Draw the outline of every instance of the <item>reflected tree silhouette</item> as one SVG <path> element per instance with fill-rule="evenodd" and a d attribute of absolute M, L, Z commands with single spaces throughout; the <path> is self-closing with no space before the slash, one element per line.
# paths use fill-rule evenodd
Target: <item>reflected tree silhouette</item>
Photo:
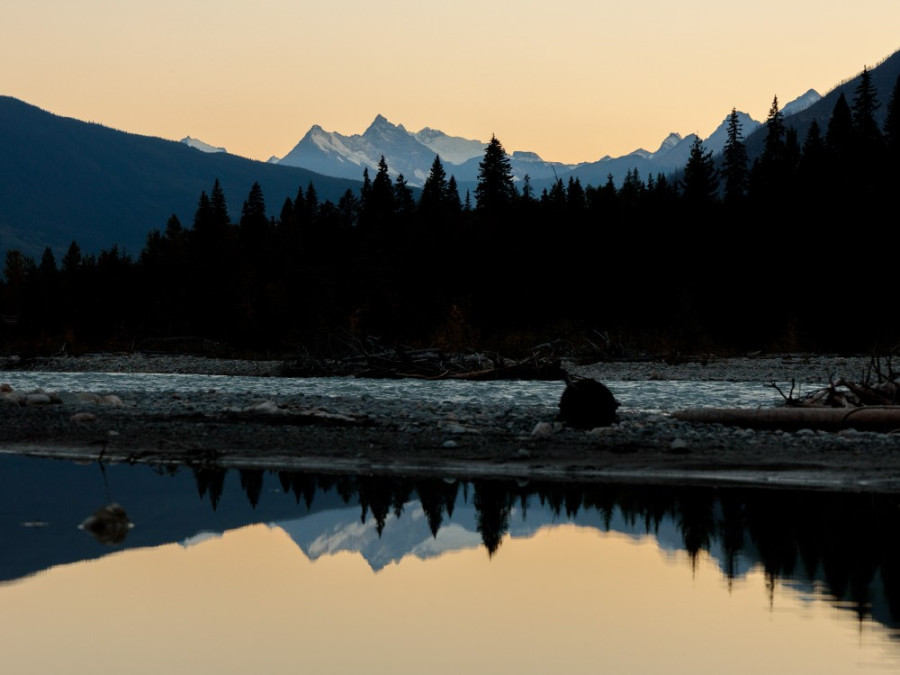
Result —
<path fill-rule="evenodd" d="M 755 567 L 762 568 L 771 593 L 781 579 L 821 588 L 842 607 L 851 605 L 860 617 L 870 616 L 875 610 L 900 618 L 900 497 L 895 495 L 834 493 L 744 488 L 722 489 L 682 486 L 633 486 L 621 484 L 569 484 L 559 481 L 534 481 L 527 483 L 481 479 L 470 481 L 452 479 L 313 474 L 295 471 L 280 471 L 276 474 L 284 493 L 292 493 L 309 513 L 318 495 L 334 491 L 347 505 L 359 504 L 361 522 L 373 517 L 380 537 L 390 514 L 402 522 L 405 505 L 418 498 L 433 538 L 454 516 L 454 508 L 461 503 L 474 506 L 476 528 L 490 557 L 496 554 L 509 531 L 513 506 L 520 506 L 523 521 L 533 500 L 559 518 L 573 519 L 592 513 L 600 514 L 601 530 L 609 531 L 616 523 L 657 536 L 663 522 L 675 523 L 693 567 L 702 553 L 721 552 L 720 566 L 729 583 Z M 227 470 L 213 466 L 193 467 L 199 498 L 208 497 L 215 511 L 223 491 Z M 263 470 L 240 469 L 241 488 L 254 509 L 262 498 Z"/>
<path fill-rule="evenodd" d="M 698 554 L 702 550 L 709 550 L 715 528 L 712 495 L 705 491 L 692 491 L 680 496 L 678 504 L 679 524 L 685 548 L 691 558 L 692 566 L 696 567 Z"/>
<path fill-rule="evenodd" d="M 416 490 L 431 532 L 435 539 L 440 527 L 443 522 L 443 515 L 445 509 L 443 487 L 443 481 L 438 478 L 431 478 L 417 481 Z"/>
<path fill-rule="evenodd" d="M 245 493 L 252 507 L 255 509 L 259 501 L 262 491 L 264 473 L 262 469 L 240 469 L 239 472 L 241 486 Z"/>
<path fill-rule="evenodd" d="M 503 484 L 495 481 L 475 481 L 473 502 L 476 510 L 477 529 L 491 558 L 499 548 L 503 538 L 509 528 L 509 518 L 513 499 L 508 490 Z"/>
<path fill-rule="evenodd" d="M 225 477 L 227 470 L 216 466 L 200 466 L 192 468 L 195 478 L 199 495 L 201 499 L 209 492 L 210 502 L 214 511 L 216 510 L 224 488 Z"/>
<path fill-rule="evenodd" d="M 359 503 L 361 507 L 361 522 L 365 524 L 367 517 L 367 512 L 371 511 L 376 524 L 376 530 L 379 536 L 383 533 L 387 518 L 395 501 L 393 485 L 389 479 L 378 476 L 368 476 L 361 479 L 359 483 Z"/>

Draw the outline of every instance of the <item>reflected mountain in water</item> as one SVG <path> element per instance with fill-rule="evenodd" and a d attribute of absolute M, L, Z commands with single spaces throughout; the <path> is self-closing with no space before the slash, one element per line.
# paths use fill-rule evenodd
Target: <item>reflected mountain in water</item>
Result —
<path fill-rule="evenodd" d="M 780 582 L 816 597 L 824 593 L 837 605 L 896 628 L 900 614 L 900 499 L 897 495 L 812 492 L 745 488 L 726 489 L 614 484 L 570 484 L 548 481 L 521 483 L 477 479 L 470 481 L 374 476 L 317 475 L 293 471 L 227 470 L 218 467 L 120 466 L 77 465 L 69 462 L 0 456 L 0 491 L 6 504 L 0 510 L 0 532 L 5 544 L 0 559 L 0 579 L 15 579 L 53 566 L 102 556 L 110 551 L 76 527 L 101 502 L 121 502 L 134 526 L 119 548 L 147 547 L 176 542 L 192 545 L 225 531 L 261 522 L 282 528 L 310 560 L 341 551 L 359 552 L 376 571 L 412 555 L 426 560 L 449 551 L 484 546 L 489 556 L 502 555 L 502 543 L 509 538 L 530 537 L 544 527 L 567 523 L 637 538 L 654 537 L 663 550 L 685 551 L 693 562 L 703 552 L 715 560 L 729 581 L 760 567 L 772 588 Z"/>

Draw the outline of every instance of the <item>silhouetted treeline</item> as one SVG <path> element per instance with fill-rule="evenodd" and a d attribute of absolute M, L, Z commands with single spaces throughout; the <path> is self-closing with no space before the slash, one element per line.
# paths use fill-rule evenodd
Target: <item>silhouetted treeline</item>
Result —
<path fill-rule="evenodd" d="M 889 303 L 897 278 L 896 190 L 900 180 L 900 101 L 895 87 L 883 129 L 873 121 L 879 102 L 865 70 L 851 102 L 840 97 L 824 130 L 814 123 L 803 139 L 786 123 L 775 98 L 765 125 L 766 140 L 761 156 L 749 159 L 736 114 L 732 115 L 725 152 L 714 158 L 697 140 L 685 169 L 676 176 L 628 174 L 621 184 L 582 185 L 578 179 L 560 180 L 537 195 L 528 177 L 514 182 L 506 152 L 495 137 L 486 148 L 475 193 L 462 195 L 437 156 L 421 191 L 414 193 L 402 175 L 393 177 L 383 157 L 373 178 L 365 169 L 360 192 L 347 191 L 337 203 L 319 201 L 312 183 L 273 209 L 255 184 L 233 220 L 218 181 L 200 196 L 192 224 L 171 220 L 151 235 L 136 258 L 113 247 L 96 255 L 82 253 L 75 241 L 59 262 L 48 248 L 39 262 L 11 250 L 6 258 L 0 290 L 0 342 L 8 348 L 73 351 L 138 345 L 173 336 L 195 336 L 242 348 L 288 350 L 345 331 L 409 343 L 465 348 L 540 339 L 588 331 L 603 332 L 619 344 L 659 350 L 763 350 L 866 351 L 890 348 L 900 339 L 900 316 Z"/>
<path fill-rule="evenodd" d="M 333 491 L 348 505 L 359 505 L 361 523 L 372 519 L 380 537 L 390 517 L 401 518 L 408 503 L 419 501 L 433 536 L 437 537 L 441 526 L 452 521 L 455 506 L 469 503 L 476 512 L 475 526 L 489 555 L 497 554 L 509 532 L 511 519 L 527 522 L 530 506 L 549 510 L 556 518 L 572 519 L 581 516 L 608 532 L 615 518 L 637 532 L 658 536 L 663 523 L 674 523 L 681 538 L 681 545 L 694 561 L 703 552 L 716 556 L 726 577 L 734 580 L 759 565 L 772 587 L 779 580 L 818 583 L 837 600 L 849 601 L 861 617 L 872 613 L 873 593 L 883 589 L 889 615 L 877 619 L 897 626 L 900 621 L 900 510 L 897 495 L 817 492 L 744 488 L 717 489 L 688 486 L 661 486 L 530 481 L 526 484 L 500 480 L 448 481 L 438 478 L 316 474 L 287 470 L 240 470 L 240 486 L 255 509 L 267 476 L 276 475 L 282 490 L 295 496 L 298 506 L 311 511 L 317 497 Z M 215 510 L 225 484 L 226 468 L 194 468 L 200 498 L 208 498 Z"/>

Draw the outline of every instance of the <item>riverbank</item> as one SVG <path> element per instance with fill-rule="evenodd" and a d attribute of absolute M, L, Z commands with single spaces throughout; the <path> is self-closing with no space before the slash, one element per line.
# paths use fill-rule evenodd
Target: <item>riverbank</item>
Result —
<path fill-rule="evenodd" d="M 43 405 L 5 405 L 0 408 L 0 451 L 87 460 L 251 466 L 316 471 L 423 474 L 462 477 L 487 476 L 570 480 L 765 485 L 850 490 L 900 491 L 900 434 L 854 431 L 824 432 L 805 429 L 790 433 L 682 422 L 664 414 L 622 413 L 618 424 L 589 431 L 574 430 L 556 422 L 556 406 L 445 404 L 406 400 L 319 397 L 312 395 L 268 397 L 223 390 L 190 393 L 94 392 L 119 395 L 119 404 L 78 398 L 74 392 L 58 392 L 60 403 Z M 670 380 L 775 383 L 789 391 L 792 381 L 824 384 L 837 377 L 859 380 L 865 374 L 868 358 L 803 355 L 783 355 L 753 358 L 693 360 L 675 364 L 652 360 L 564 366 L 572 373 L 605 381 L 632 380 Z M 102 354 L 77 358 L 60 357 L 10 365 L 50 372 L 167 372 L 277 377 L 281 361 L 225 361 L 185 356 Z"/>

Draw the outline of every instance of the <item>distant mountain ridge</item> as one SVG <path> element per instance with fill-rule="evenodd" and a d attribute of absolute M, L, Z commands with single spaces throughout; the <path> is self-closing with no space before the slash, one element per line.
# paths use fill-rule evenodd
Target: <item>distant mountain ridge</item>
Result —
<path fill-rule="evenodd" d="M 321 199 L 337 202 L 347 189 L 359 190 L 360 181 L 321 176 L 303 168 L 266 164 L 222 152 L 201 152 L 185 143 L 133 134 L 53 114 L 12 97 L 0 96 L 0 257 L 13 248 L 38 259 L 47 245 L 60 257 L 74 239 L 87 254 L 116 246 L 134 256 L 141 252 L 151 229 L 163 230 L 170 216 L 175 214 L 185 226 L 191 224 L 201 191 L 209 192 L 217 178 L 221 183 L 232 218 L 239 217 L 241 206 L 255 181 L 261 185 L 269 214 L 277 215 L 286 197 L 293 199 L 299 190 L 313 183 Z"/>
<path fill-rule="evenodd" d="M 283 165 L 302 167 L 322 174 L 350 178 L 361 178 L 364 168 L 373 176 L 382 155 L 387 163 L 392 176 L 402 175 L 411 186 L 424 185 L 435 156 L 440 156 L 447 174 L 455 177 L 461 188 L 474 188 L 486 142 L 449 135 L 441 131 L 427 127 L 418 132 L 410 132 L 401 124 L 395 125 L 379 114 L 362 134 L 348 135 L 327 131 L 315 124 L 284 158 L 271 160 Z M 607 156 L 595 162 L 576 164 L 548 161 L 531 151 L 512 151 L 509 156 L 512 171 L 518 181 L 527 175 L 535 188 L 547 187 L 558 179 L 578 178 L 582 183 L 592 184 L 605 183 L 610 174 L 619 185 L 628 171 L 635 170 L 643 177 L 649 174 L 670 173 L 683 167 L 687 160 L 695 135 L 682 136 L 671 132 L 654 153 L 640 148 L 626 155 L 615 158 Z M 707 149 L 716 153 L 721 152 L 727 138 L 727 114 L 722 123 L 704 142 Z M 785 106 L 785 115 L 804 110 L 822 97 L 812 89 Z M 762 124 L 741 111 L 739 116 L 746 137 Z"/>

